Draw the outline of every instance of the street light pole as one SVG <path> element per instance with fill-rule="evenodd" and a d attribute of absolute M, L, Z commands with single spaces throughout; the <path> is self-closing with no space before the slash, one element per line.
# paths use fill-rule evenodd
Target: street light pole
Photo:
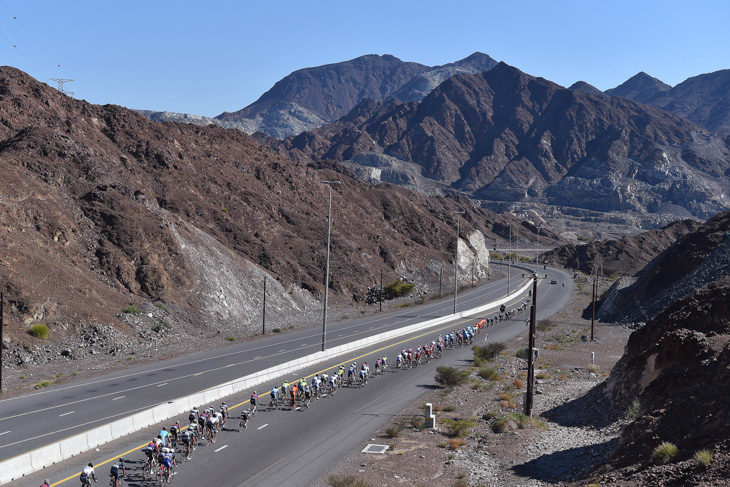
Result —
<path fill-rule="evenodd" d="M 460 215 L 466 213 L 463 211 L 454 211 L 455 214 L 457 214 L 457 222 L 456 245 L 455 257 L 454 276 L 454 314 L 456 314 L 457 301 L 458 283 L 458 270 L 459 246 L 460 220 Z"/>
<path fill-rule="evenodd" d="M 339 184 L 341 183 L 338 181 L 320 181 L 324 184 L 328 184 L 329 188 L 328 222 L 326 259 L 325 276 L 324 303 L 323 318 L 322 343 L 322 351 L 326 351 L 326 330 L 327 318 L 328 296 L 329 269 L 330 247 L 331 225 L 332 190 L 332 185 Z"/>

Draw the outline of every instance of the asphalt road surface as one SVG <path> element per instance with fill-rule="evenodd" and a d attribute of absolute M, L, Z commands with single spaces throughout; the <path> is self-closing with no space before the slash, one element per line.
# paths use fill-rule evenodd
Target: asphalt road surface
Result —
<path fill-rule="evenodd" d="M 401 348 L 427 343 L 455 327 L 473 323 L 480 316 L 436 327 L 412 337 L 404 337 L 367 351 L 304 371 L 300 375 L 309 376 L 345 362 L 372 362 L 385 354 L 391 362 L 390 371 L 361 388 L 342 388 L 336 395 L 316 401 L 310 409 L 300 411 L 280 410 L 258 412 L 245 432 L 223 431 L 216 444 L 197 449 L 190 461 L 181 461 L 175 481 L 176 485 L 276 485 L 306 485 L 314 480 L 331 464 L 365 439 L 427 387 L 432 387 L 436 365 L 466 364 L 472 355 L 470 346 L 447 351 L 445 357 L 411 370 L 394 372 L 394 357 Z M 319 350 L 321 346 L 321 330 L 308 329 L 271 337 L 117 373 L 72 385 L 0 402 L 0 422 L 16 434 L 0 434 L 0 451 L 21 453 L 162 402 Z M 420 321 L 449 314 L 453 311 L 453 299 L 404 309 L 400 311 L 336 324 L 328 328 L 328 347 Z M 26 483 L 52 476 L 53 483 L 70 477 L 76 483 L 80 467 L 90 460 L 96 465 L 138 448 L 159 431 L 159 425 L 78 457 L 78 462 L 69 461 L 44 470 L 15 483 Z M 538 319 L 545 319 L 560 310 L 570 298 L 572 282 L 566 273 L 552 269 L 542 271 L 538 292 Z M 507 293 L 504 279 L 458 294 L 458 309 L 472 308 L 503 297 Z M 524 320 L 530 315 L 526 312 L 486 330 L 490 342 L 507 340 L 526 331 Z M 127 485 L 149 485 L 134 468 L 141 466 L 142 455 L 137 451 L 125 454 L 130 472 Z M 238 415 L 248 397 L 238 396 L 226 401 L 237 406 L 231 413 Z M 523 282 L 519 268 L 513 274 L 511 283 L 513 290 Z M 99 468 L 99 478 L 107 482 L 108 466 Z M 269 389 L 275 384 L 260 387 L 259 394 Z M 509 304 L 517 305 L 525 296 Z M 181 424 L 187 424 L 186 418 L 180 417 Z M 3 452 L 3 459 L 13 456 Z M 549 284 L 555 278 L 557 285 Z"/>

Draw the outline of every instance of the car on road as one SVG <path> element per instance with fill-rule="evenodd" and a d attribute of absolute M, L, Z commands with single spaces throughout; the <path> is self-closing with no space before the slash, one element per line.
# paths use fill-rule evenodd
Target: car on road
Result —
<path fill-rule="evenodd" d="M 553 278 L 550 282 L 550 284 L 557 284 L 557 281 L 554 279 Z"/>

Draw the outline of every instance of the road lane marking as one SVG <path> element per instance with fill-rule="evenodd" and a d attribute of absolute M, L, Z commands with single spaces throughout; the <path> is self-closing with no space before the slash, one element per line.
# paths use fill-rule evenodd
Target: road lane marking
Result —
<path fill-rule="evenodd" d="M 279 353 L 287 351 L 284 349 L 280 350 L 279 349 Z"/>
<path fill-rule="evenodd" d="M 225 445 L 219 448 L 214 451 L 216 453 L 228 447 L 228 445 Z"/>
<path fill-rule="evenodd" d="M 0 436 L 10 433 L 12 431 L 5 431 L 7 432 L 0 433 Z"/>
<path fill-rule="evenodd" d="M 262 357 L 263 356 L 258 356 L 253 360 L 261 359 Z"/>
<path fill-rule="evenodd" d="M 158 383 L 157 387 L 161 387 L 166 385 L 168 384 L 166 381 L 165 383 L 159 384 Z"/>
<path fill-rule="evenodd" d="M 198 376 L 203 374 L 205 372 L 200 372 L 198 373 L 192 375 L 194 376 Z"/>
<path fill-rule="evenodd" d="M 124 395 L 117 397 L 111 400 L 115 401 L 125 397 Z"/>
<path fill-rule="evenodd" d="M 260 430 L 268 426 L 268 422 L 267 424 L 265 424 L 261 426 L 258 428 L 256 429 Z"/>
<path fill-rule="evenodd" d="M 237 364 L 229 364 L 224 367 L 226 368 L 231 367 Z"/>
<path fill-rule="evenodd" d="M 64 413 L 59 415 L 59 417 L 61 417 L 72 414 L 76 411 L 69 411 L 71 412 Z"/>
<path fill-rule="evenodd" d="M 302 347 L 306 346 L 306 343 L 303 343 L 299 346 Z"/>

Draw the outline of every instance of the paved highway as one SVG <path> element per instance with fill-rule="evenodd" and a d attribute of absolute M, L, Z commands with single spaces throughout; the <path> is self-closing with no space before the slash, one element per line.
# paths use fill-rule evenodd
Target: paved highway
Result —
<path fill-rule="evenodd" d="M 332 463 L 363 441 L 433 382 L 435 367 L 439 365 L 462 364 L 472 356 L 470 346 L 446 352 L 445 357 L 413 370 L 391 372 L 374 380 L 364 388 L 342 389 L 335 396 L 317 401 L 309 411 L 260 411 L 244 433 L 223 432 L 216 445 L 198 449 L 191 462 L 184 462 L 178 470 L 177 485 L 245 485 L 264 484 L 307 485 Z M 34 474 L 22 482 L 51 477 L 54 483 L 73 475 L 75 483 L 78 469 L 89 460 L 97 464 L 140 446 L 159 430 L 159 425 L 122 441 L 118 441 L 78 457 L 78 462 L 67 462 Z M 538 290 L 538 319 L 545 319 L 560 310 L 569 300 L 572 282 L 565 273 L 548 268 L 549 278 L 541 280 Z M 431 329 L 419 338 L 405 337 L 392 344 L 384 344 L 375 352 L 364 352 L 356 357 L 348 357 L 340 361 L 372 362 L 378 356 L 387 355 L 392 362 L 396 352 L 405 345 L 417 346 L 456 326 L 452 323 Z M 499 282 L 460 294 L 459 307 L 473 307 L 484 302 L 484 295 L 492 295 L 491 300 L 503 297 L 506 291 L 505 282 Z M 488 329 L 490 342 L 507 340 L 526 331 L 524 323 L 527 313 Z M 436 316 L 438 309 L 427 309 L 426 305 L 387 315 L 393 321 L 411 319 L 417 314 L 420 320 Z M 382 320 L 385 315 L 344 323 L 333 328 L 331 335 L 338 335 L 341 329 L 360 330 L 365 326 L 372 334 L 384 329 L 369 329 L 374 320 Z M 294 332 L 277 338 L 297 350 Z M 306 376 L 334 367 L 337 361 L 301 373 Z M 319 338 L 319 334 L 301 330 L 299 341 Z M 134 471 L 128 485 L 145 485 Z M 126 455 L 129 462 L 141 461 L 141 453 L 135 452 Z M 243 403 L 247 397 L 240 396 L 229 399 L 228 404 Z M 228 347 L 222 355 L 236 357 Z M 95 382 L 106 380 L 116 382 L 123 379 L 98 378 Z M 100 469 L 102 481 L 106 477 L 107 467 Z M 453 312 L 453 302 L 445 302 L 445 307 Z M 257 348 L 276 345 L 261 345 L 258 341 L 251 344 Z M 522 280 L 519 270 L 512 283 Z M 465 324 L 474 322 L 473 318 L 460 321 Z M 172 368 L 158 363 L 157 369 Z M 260 389 L 260 393 L 272 386 L 268 384 Z M 209 385 L 227 380 L 218 378 Z M 194 361 L 189 357 L 179 365 Z M 553 277 L 558 285 L 548 284 Z M 238 414 L 243 404 L 232 412 Z M 142 463 L 130 463 L 133 468 Z M 195 360 L 205 360 L 209 357 L 200 357 Z M 149 372 L 137 371 L 142 376 Z M 262 363 L 256 369 L 268 366 Z M 282 361 L 280 357 L 271 364 Z M 346 341 L 356 338 L 350 335 Z"/>

